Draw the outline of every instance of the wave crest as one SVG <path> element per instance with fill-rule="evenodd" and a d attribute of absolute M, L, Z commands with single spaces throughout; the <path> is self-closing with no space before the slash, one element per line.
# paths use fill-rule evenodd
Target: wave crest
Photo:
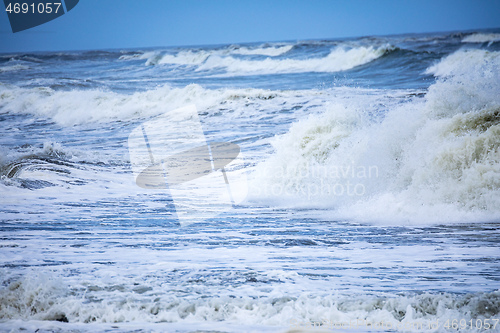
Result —
<path fill-rule="evenodd" d="M 343 217 L 373 221 L 418 221 L 439 222 L 444 219 L 450 221 L 473 221 L 494 219 L 500 212 L 500 97 L 500 58 L 496 52 L 476 51 L 457 51 L 428 70 L 442 77 L 429 88 L 425 98 L 416 98 L 389 109 L 381 119 L 352 104 L 330 107 L 321 115 L 314 115 L 295 124 L 289 132 L 274 141 L 275 154 L 256 168 L 255 181 L 263 189 L 258 192 L 278 202 L 292 200 L 294 206 L 320 205 L 338 210 Z M 371 167 L 376 167 L 376 172 L 369 173 Z"/>

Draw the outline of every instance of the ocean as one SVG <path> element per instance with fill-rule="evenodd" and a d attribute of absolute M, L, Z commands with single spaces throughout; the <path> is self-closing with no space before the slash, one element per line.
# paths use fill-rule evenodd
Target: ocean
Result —
<path fill-rule="evenodd" d="M 500 30 L 493 30 L 321 40 L 311 40 L 183 47 L 0 54 L 0 332 L 458 332 L 500 331 Z M 158 189 L 140 185 L 141 157 L 137 151 L 147 146 L 153 163 L 152 151 L 146 135 L 153 123 L 157 131 L 149 136 L 160 154 L 181 153 L 185 138 L 196 137 L 198 144 L 232 143 L 238 159 L 193 180 L 188 192 L 178 192 L 173 181 Z M 231 178 L 207 197 L 197 192 L 199 182 L 220 175 Z M 216 199 L 225 185 L 232 194 L 230 205 Z M 184 171 L 194 165 L 187 157 L 177 167 Z M 164 117 L 177 113 L 178 121 Z M 242 189 L 237 201 L 234 189 Z"/>

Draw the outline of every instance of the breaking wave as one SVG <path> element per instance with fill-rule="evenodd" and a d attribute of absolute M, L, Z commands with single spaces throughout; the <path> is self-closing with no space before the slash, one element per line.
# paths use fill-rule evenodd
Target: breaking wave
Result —
<path fill-rule="evenodd" d="M 48 118 L 59 124 L 67 126 L 73 125 L 99 122 L 124 121 L 143 119 L 162 114 L 167 110 L 175 109 L 186 105 L 195 103 L 200 110 L 229 101 L 251 99 L 261 99 L 265 100 L 288 93 L 257 89 L 221 89 L 215 90 L 205 89 L 196 84 L 191 84 L 183 88 L 173 88 L 169 86 L 165 86 L 142 92 L 137 92 L 130 95 L 100 90 L 83 90 L 57 91 L 46 87 L 36 88 L 22 88 L 0 84 L 0 114 L 5 113 L 21 114 L 26 113 Z"/>
<path fill-rule="evenodd" d="M 497 220 L 500 215 L 500 97 L 500 53 L 481 50 L 463 51 L 459 50 L 429 68 L 426 72 L 435 74 L 439 79 L 428 90 L 424 98 L 418 97 L 386 111 L 383 117 L 375 117 L 363 107 L 348 104 L 332 105 L 321 115 L 313 115 L 294 124 L 288 133 L 274 140 L 275 154 L 256 168 L 254 176 L 258 195 L 281 203 L 292 202 L 294 206 L 301 205 L 306 206 L 317 205 L 336 210 L 342 216 L 359 220 L 408 222 L 477 221 Z"/>
<path fill-rule="evenodd" d="M 430 67 L 425 72 L 425 74 L 431 74 L 438 77 L 449 77 L 458 75 L 464 77 L 464 76 L 478 72 L 488 75 L 488 72 L 495 76 L 495 71 L 498 70 L 498 64 L 500 61 L 500 52 L 492 52 L 485 50 L 460 50 L 456 52 L 446 57 L 446 58 Z M 470 84 L 468 87 L 472 88 Z M 479 78 L 477 78 L 479 84 Z"/>

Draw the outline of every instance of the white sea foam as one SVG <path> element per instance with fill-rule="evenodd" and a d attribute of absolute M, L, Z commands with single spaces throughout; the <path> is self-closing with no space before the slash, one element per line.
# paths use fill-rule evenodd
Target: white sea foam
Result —
<path fill-rule="evenodd" d="M 359 220 L 431 223 L 443 221 L 484 221 L 497 219 L 500 213 L 500 110 L 500 59 L 498 52 L 476 51 L 458 51 L 430 68 L 428 72 L 443 77 L 430 87 L 424 99 L 418 99 L 391 108 L 382 121 L 373 121 L 367 113 L 367 107 L 353 104 L 332 105 L 321 115 L 314 115 L 293 125 L 290 132 L 274 141 L 275 154 L 256 169 L 255 177 L 259 195 L 279 201 L 290 200 L 295 205 L 320 205 L 335 209 L 342 216 Z"/>
<path fill-rule="evenodd" d="M 303 294 L 292 296 L 271 295 L 255 299 L 251 297 L 232 297 L 223 295 L 203 298 L 183 298 L 151 292 L 151 287 L 144 286 L 108 285 L 89 284 L 85 290 L 70 289 L 62 279 L 48 274 L 29 273 L 26 277 L 11 281 L 7 287 L 0 289 L 0 320 L 49 320 L 67 321 L 71 323 L 115 323 L 138 322 L 149 323 L 162 322 L 186 324 L 223 321 L 228 324 L 276 326 L 294 328 L 309 328 L 305 325 L 323 322 L 325 326 L 337 323 L 350 323 L 352 329 L 369 329 L 366 323 L 384 323 L 399 331 L 412 331 L 417 324 L 420 331 L 446 332 L 445 320 L 462 319 L 482 320 L 498 313 L 500 305 L 500 292 L 456 295 L 446 293 L 409 296 L 376 296 L 364 295 L 340 296 L 336 295 L 318 296 Z M 428 329 L 429 322 L 440 322 L 439 329 Z"/>
<path fill-rule="evenodd" d="M 500 34 L 498 33 L 476 33 L 465 37 L 462 40 L 463 43 L 483 43 L 487 42 L 491 44 L 491 43 L 500 41 Z"/>

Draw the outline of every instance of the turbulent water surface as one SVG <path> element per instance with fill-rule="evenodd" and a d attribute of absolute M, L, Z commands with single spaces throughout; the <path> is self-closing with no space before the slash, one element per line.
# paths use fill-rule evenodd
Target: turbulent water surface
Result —
<path fill-rule="evenodd" d="M 490 330 L 500 331 L 500 239 L 500 30 L 400 36 L 137 50 L 106 50 L 0 55 L 0 331 L 78 332 L 82 331 L 135 332 L 277 332 L 315 327 L 340 331 L 474 331 L 491 324 Z M 237 170 L 248 178 L 248 194 L 243 203 L 207 219 L 195 200 L 185 199 L 194 223 L 180 223 L 169 190 L 147 190 L 135 184 L 127 138 L 135 128 L 171 110 L 195 104 L 207 142 L 237 142 L 244 160 Z M 175 138 L 167 126 L 165 136 Z"/>

